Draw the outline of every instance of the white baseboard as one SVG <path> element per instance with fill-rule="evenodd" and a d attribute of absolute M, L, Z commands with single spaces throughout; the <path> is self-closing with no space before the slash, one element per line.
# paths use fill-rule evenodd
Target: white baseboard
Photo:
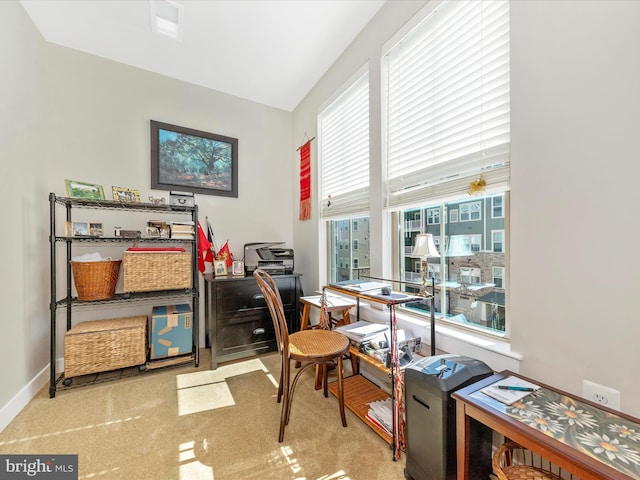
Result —
<path fill-rule="evenodd" d="M 4 430 L 9 424 L 32 399 L 49 380 L 49 365 L 47 365 L 5 405 L 0 410 L 0 432 Z"/>

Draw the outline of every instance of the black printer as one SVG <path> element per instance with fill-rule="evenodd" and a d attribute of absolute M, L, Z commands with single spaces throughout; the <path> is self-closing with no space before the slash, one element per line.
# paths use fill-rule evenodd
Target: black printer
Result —
<path fill-rule="evenodd" d="M 247 274 L 252 274 L 255 269 L 259 268 L 271 275 L 286 274 L 292 274 L 294 271 L 294 256 L 293 249 L 280 247 L 277 245 L 283 245 L 285 242 L 256 242 L 254 243 L 248 243 L 244 245 L 244 260 L 245 270 Z"/>

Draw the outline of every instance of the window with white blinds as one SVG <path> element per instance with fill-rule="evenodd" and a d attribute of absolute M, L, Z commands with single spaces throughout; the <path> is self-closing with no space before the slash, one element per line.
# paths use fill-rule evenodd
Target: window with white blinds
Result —
<path fill-rule="evenodd" d="M 369 206 L 369 84 L 368 73 L 365 73 L 346 89 L 342 94 L 320 113 L 318 131 L 319 141 L 321 218 L 333 218 L 368 212 Z"/>
<path fill-rule="evenodd" d="M 467 191 L 469 183 L 481 175 L 487 184 L 487 191 L 502 190 L 508 187 L 509 176 L 510 138 L 509 3 L 505 1 L 444 1 L 426 18 L 385 55 L 383 64 L 386 71 L 386 117 L 387 207 L 398 208 L 451 198 Z"/>

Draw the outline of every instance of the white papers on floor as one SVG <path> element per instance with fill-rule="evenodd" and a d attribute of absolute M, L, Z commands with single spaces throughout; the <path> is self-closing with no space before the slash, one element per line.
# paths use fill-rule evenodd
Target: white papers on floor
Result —
<path fill-rule="evenodd" d="M 86 254 L 83 255 L 71 257 L 73 261 L 82 262 L 91 262 L 96 261 L 111 260 L 111 257 L 109 257 L 103 258 L 98 252 L 95 252 Z"/>
<path fill-rule="evenodd" d="M 393 431 L 393 410 L 391 398 L 386 398 L 388 399 L 375 401 L 369 403 L 369 408 L 367 418 L 391 435 Z"/>

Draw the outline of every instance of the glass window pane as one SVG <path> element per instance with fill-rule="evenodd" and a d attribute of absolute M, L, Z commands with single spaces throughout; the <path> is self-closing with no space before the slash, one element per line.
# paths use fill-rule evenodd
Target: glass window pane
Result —
<path fill-rule="evenodd" d="M 361 275 L 364 276 L 369 275 L 370 260 L 369 253 L 369 217 L 360 217 L 355 219 L 337 220 L 329 221 L 330 267 L 330 283 L 357 278 Z"/>
<path fill-rule="evenodd" d="M 404 243 L 401 253 L 402 277 L 406 284 L 406 291 L 418 293 L 423 280 L 422 262 L 426 260 L 427 266 L 424 277 L 427 287 L 431 286 L 432 278 L 435 285 L 435 297 L 436 315 L 438 319 L 500 334 L 505 332 L 506 322 L 504 273 L 505 269 L 504 241 L 505 215 L 496 218 L 492 214 L 495 205 L 494 196 L 486 196 L 473 201 L 451 202 L 437 206 L 429 205 L 419 209 L 403 211 Z M 424 259 L 412 256 L 415 238 L 418 233 L 433 233 L 436 245 L 441 246 L 443 238 L 445 248 L 439 248 L 440 257 Z M 423 212 L 426 219 L 430 211 L 448 212 L 449 215 L 438 215 L 446 221 L 437 225 L 420 225 L 413 222 L 417 210 Z M 407 308 L 427 313 L 428 305 L 410 303 Z M 459 212 L 460 221 L 466 215 L 464 223 L 451 221 L 452 211 Z M 504 209 L 504 194 L 500 194 L 500 203 Z"/>

